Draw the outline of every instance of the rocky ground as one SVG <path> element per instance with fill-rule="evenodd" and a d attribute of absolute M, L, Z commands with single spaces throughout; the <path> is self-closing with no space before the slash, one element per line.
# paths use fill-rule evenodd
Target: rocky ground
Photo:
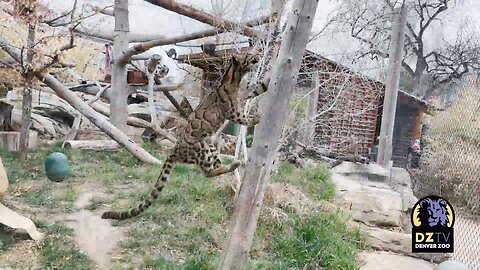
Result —
<path fill-rule="evenodd" d="M 331 179 L 336 188 L 336 203 L 350 210 L 353 220 L 359 223 L 363 230 L 367 235 L 369 245 L 373 251 L 363 252 L 361 256 L 365 263 L 361 270 L 394 269 L 399 270 L 406 269 L 433 270 L 437 264 L 447 260 L 450 255 L 434 254 L 411 254 L 411 228 L 410 217 L 411 209 L 417 200 L 412 191 L 412 184 L 408 172 L 400 168 L 393 168 L 391 174 L 386 170 L 376 164 L 362 165 L 348 162 L 344 162 L 332 169 Z M 474 236 L 480 230 L 472 228 L 472 224 L 478 227 L 478 223 L 468 223 L 459 218 L 456 222 L 459 234 L 455 244 L 456 252 L 469 255 L 461 257 L 474 259 L 477 255 L 473 254 L 479 250 L 466 240 L 479 238 Z M 468 238 L 461 237 L 464 231 L 470 234 Z"/>

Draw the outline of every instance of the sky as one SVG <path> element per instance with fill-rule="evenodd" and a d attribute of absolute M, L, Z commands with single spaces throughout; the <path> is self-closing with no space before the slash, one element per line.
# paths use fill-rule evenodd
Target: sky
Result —
<path fill-rule="evenodd" d="M 211 28 L 210 26 L 152 5 L 142 0 L 129 0 L 130 6 L 130 31 L 134 33 L 151 34 L 168 37 L 172 37 L 195 32 Z M 452 40 L 455 36 L 458 29 L 467 17 L 471 18 L 471 22 L 466 26 L 477 29 L 480 24 L 480 19 L 477 14 L 480 10 L 480 0 L 455 0 L 442 17 L 442 21 L 434 24 L 427 34 L 426 46 L 432 48 L 441 44 L 443 39 Z M 267 14 L 270 7 L 270 0 L 176 0 L 178 1 L 204 10 L 210 13 L 218 14 L 219 10 L 224 10 L 223 16 L 228 19 L 237 22 L 249 20 Z M 345 56 L 352 55 L 359 47 L 359 42 L 347 34 L 337 31 L 332 31 L 331 33 L 310 43 L 306 48 L 342 64 Z M 312 33 L 316 33 L 322 29 L 331 16 L 335 14 L 336 10 L 343 0 L 320 0 L 315 17 Z M 354 70 L 361 71 L 368 76 L 378 79 L 388 62 L 375 62 L 368 60 L 364 60 L 350 65 Z M 114 19 L 108 16 L 97 16 L 86 21 L 85 25 L 95 29 L 100 29 L 104 31 L 113 31 Z M 73 0 L 39 0 L 58 12 L 68 10 L 73 5 Z M 79 5 L 90 4 L 101 6 L 113 4 L 113 0 L 79 0 Z M 178 54 L 184 54 L 198 49 L 194 48 L 177 47 Z M 294 0 L 287 0 L 287 11 Z M 155 53 L 170 46 L 154 49 Z"/>

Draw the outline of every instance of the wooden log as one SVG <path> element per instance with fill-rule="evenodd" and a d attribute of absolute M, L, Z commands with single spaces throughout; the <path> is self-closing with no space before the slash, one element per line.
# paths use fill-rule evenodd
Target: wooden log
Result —
<path fill-rule="evenodd" d="M 67 134 L 66 138 L 69 140 L 74 140 L 76 137 L 80 127 L 80 125 L 82 121 L 82 116 L 83 115 L 79 114 L 77 115 L 76 115 L 73 123 L 70 130 L 71 131 Z"/>
<path fill-rule="evenodd" d="M 15 152 L 19 150 L 19 143 L 20 133 L 18 132 L 0 132 L 0 148 L 10 151 L 14 151 Z"/>
<path fill-rule="evenodd" d="M 9 151 L 15 152 L 19 151 L 20 139 L 20 133 L 15 131 L 1 131 L 0 134 L 0 148 Z M 33 149 L 37 147 L 38 145 L 38 135 L 36 131 L 30 129 L 28 142 L 28 147 L 29 149 Z"/>
<path fill-rule="evenodd" d="M 62 148 L 82 149 L 87 150 L 108 151 L 118 150 L 121 147 L 116 141 L 112 140 L 67 140 L 62 144 Z"/>

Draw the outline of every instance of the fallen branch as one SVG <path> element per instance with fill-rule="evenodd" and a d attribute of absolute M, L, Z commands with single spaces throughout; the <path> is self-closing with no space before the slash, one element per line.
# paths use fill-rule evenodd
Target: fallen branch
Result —
<path fill-rule="evenodd" d="M 113 32 L 112 30 L 108 31 L 93 31 L 80 26 L 77 27 L 72 30 L 78 35 L 91 39 L 98 39 L 104 41 L 113 42 Z M 166 37 L 162 35 L 144 34 L 134 34 L 130 33 L 128 36 L 129 42 L 144 42 L 155 39 L 162 39 Z"/>
<path fill-rule="evenodd" d="M 100 99 L 100 98 L 107 89 L 111 87 L 111 85 L 109 84 L 103 87 L 101 86 L 99 82 L 95 81 L 96 86 L 100 89 L 99 90 L 94 97 L 93 97 L 87 101 L 87 104 L 90 105 L 94 103 L 95 102 Z"/>
<path fill-rule="evenodd" d="M 111 151 L 116 150 L 120 148 L 120 146 L 116 141 L 112 140 L 67 140 L 62 144 L 62 148 L 82 149 L 89 150 Z"/>
<path fill-rule="evenodd" d="M 343 161 L 348 161 L 356 163 L 368 164 L 370 161 L 368 158 L 357 155 L 353 155 L 349 156 L 340 154 L 326 152 L 314 147 L 310 147 L 298 141 L 294 141 L 297 145 L 303 148 L 305 155 L 309 156 L 309 157 L 321 160 L 328 163 L 333 167 L 337 165 Z"/>
<path fill-rule="evenodd" d="M 82 115 L 81 114 L 77 114 L 74 119 L 73 123 L 69 132 L 66 137 L 67 140 L 73 140 L 76 138 L 78 131 L 79 130 L 82 119 Z"/>
<path fill-rule="evenodd" d="M 106 133 L 140 160 L 149 163 L 159 164 L 161 162 L 134 142 L 126 135 L 108 121 L 106 121 L 104 117 L 99 115 L 97 112 L 68 89 L 54 77 L 48 74 L 36 73 L 36 77 L 42 81 L 53 90 L 55 91 L 57 95 L 67 101 L 72 106 L 99 128 Z"/>

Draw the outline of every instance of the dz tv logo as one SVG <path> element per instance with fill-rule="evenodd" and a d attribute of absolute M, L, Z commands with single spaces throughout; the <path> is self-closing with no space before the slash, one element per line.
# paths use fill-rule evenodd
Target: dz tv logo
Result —
<path fill-rule="evenodd" d="M 451 204 L 448 201 L 441 197 L 431 195 L 433 196 L 427 196 L 421 199 L 414 205 L 411 217 L 412 225 L 412 253 L 452 253 L 454 246 L 454 231 L 453 227 L 455 219 L 453 208 Z"/>

